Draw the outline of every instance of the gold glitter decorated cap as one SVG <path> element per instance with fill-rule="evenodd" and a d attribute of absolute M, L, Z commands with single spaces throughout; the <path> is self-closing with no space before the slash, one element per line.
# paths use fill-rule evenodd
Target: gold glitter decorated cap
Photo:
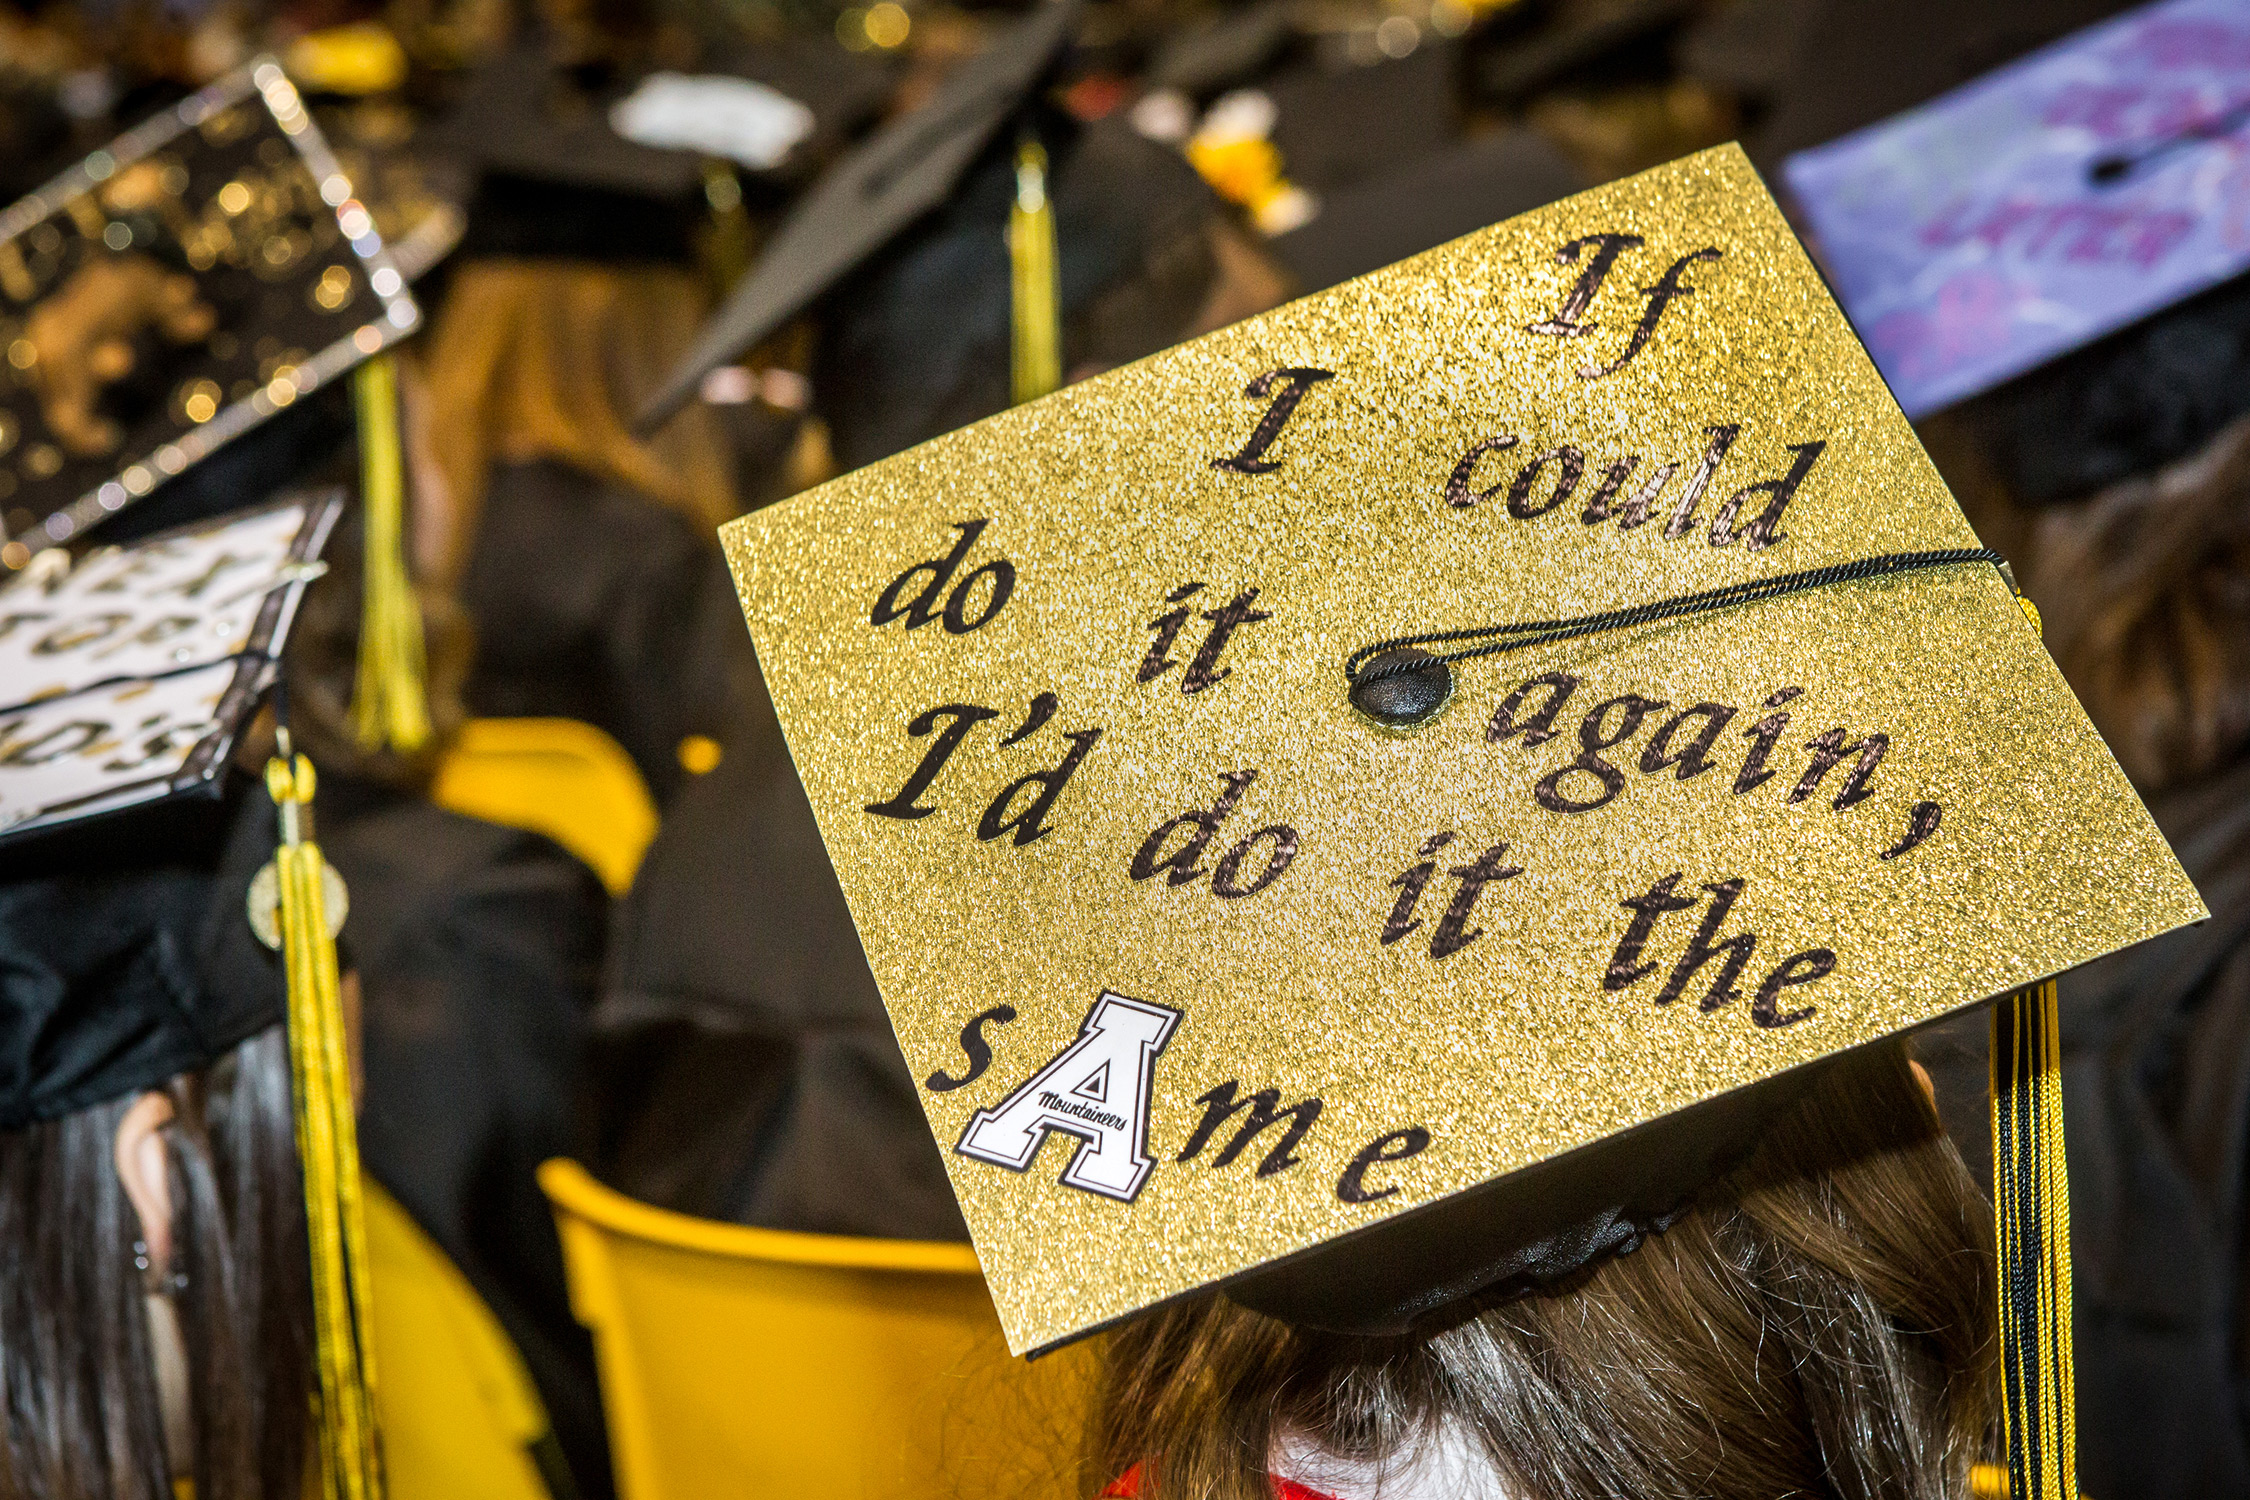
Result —
<path fill-rule="evenodd" d="M 1398 1327 L 1439 1300 L 1617 1244 L 1662 1221 L 1815 1064 L 2205 916 L 2202 904 L 1946 490 L 1746 158 L 1726 146 L 1563 201 L 959 431 L 730 524 L 723 536 L 773 698 L 1014 1349 L 1039 1351 L 1181 1294 L 1222 1285 L 1329 1326 Z"/>
<path fill-rule="evenodd" d="M 17 570 L 42 548 L 71 542 L 237 437 L 412 332 L 421 316 L 355 190 L 328 149 L 295 87 L 272 59 L 261 59 L 137 126 L 0 216 L 0 564 Z"/>

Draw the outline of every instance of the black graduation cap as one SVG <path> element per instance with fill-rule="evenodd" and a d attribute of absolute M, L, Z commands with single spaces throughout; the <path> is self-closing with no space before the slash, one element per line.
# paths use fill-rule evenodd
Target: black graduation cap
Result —
<path fill-rule="evenodd" d="M 362 203 L 279 65 L 264 57 L 127 132 L 0 216 L 0 532 L 0 565 L 21 569 L 39 549 L 73 539 L 414 330 L 421 316 Z"/>
<path fill-rule="evenodd" d="M 749 276 L 734 290 L 687 357 L 638 416 L 644 429 L 661 422 L 689 399 L 709 372 L 750 348 L 797 313 L 910 224 L 943 202 L 1027 93 L 1036 85 L 1072 34 L 1085 0 L 1044 0 L 1040 7 L 958 71 L 927 105 L 893 122 L 829 171 L 780 230 Z"/>
<path fill-rule="evenodd" d="M 2129 8 L 2132 0 L 1823 0 L 1807 25 L 1791 75 L 1776 94 L 1769 119 L 1752 144 L 1753 158 L 1763 164 L 1833 139 L 1921 103 L 2068 34 Z"/>
<path fill-rule="evenodd" d="M 161 533 L 124 548 L 101 548 L 75 560 L 53 548 L 0 588 L 0 810 L 0 847 L 86 843 L 94 818 L 111 842 L 130 843 L 139 819 L 107 819 L 106 815 L 182 800 L 207 800 L 219 793 L 235 745 L 270 683 L 304 588 L 320 570 L 318 559 L 343 505 L 334 491 L 300 495 L 220 521 Z"/>
<path fill-rule="evenodd" d="M 245 912 L 253 873 L 274 854 L 274 802 L 226 774 L 231 754 L 269 684 L 301 594 L 342 505 L 339 495 L 301 496 L 211 525 L 183 529 L 77 558 L 58 547 L 0 587 L 0 678 L 12 707 L 0 708 L 0 1130 L 61 1116 L 206 1065 L 283 1016 L 285 984 L 278 956 L 259 940 Z"/>
<path fill-rule="evenodd" d="M 826 306 L 812 373 L 813 397 L 840 465 L 856 468 L 1011 405 L 1012 263 L 1005 233 L 1017 187 L 1014 141 L 1000 135 L 964 171 L 946 201 L 843 278 Z M 1025 112 L 1049 156 L 1044 187 L 1056 221 L 1058 366 L 1065 372 L 1124 364 L 1154 352 L 1185 333 L 1205 301 L 1216 269 L 1209 231 L 1222 211 L 1213 193 L 1175 149 L 1147 140 L 1115 117 L 1083 126 L 1037 105 Z"/>
<path fill-rule="evenodd" d="M 849 52 L 828 36 L 789 36 L 717 49 L 707 58 L 708 69 L 760 84 L 802 104 L 811 113 L 812 129 L 775 169 L 763 175 L 789 183 L 832 158 L 881 112 L 893 90 L 895 69 L 886 55 Z"/>
<path fill-rule="evenodd" d="M 192 837 L 138 841 L 130 858 L 49 860 L 34 872 L 0 872 L 0 1130 L 18 1129 L 160 1084 L 179 1073 L 202 1068 L 284 1017 L 286 987 L 279 955 L 260 943 L 245 913 L 253 873 L 274 853 L 274 806 L 264 795 L 242 788 L 231 814 Z"/>
<path fill-rule="evenodd" d="M 463 254 L 684 262 L 693 256 L 693 234 L 709 208 L 734 209 L 711 195 L 736 192 L 743 177 L 783 187 L 836 145 L 877 107 L 889 88 L 886 71 L 830 45 L 801 40 L 731 49 L 716 58 L 721 65 L 698 73 L 565 68 L 556 62 L 550 40 L 535 33 L 480 68 L 456 111 L 420 135 L 417 150 L 450 161 L 474 181 Z"/>
<path fill-rule="evenodd" d="M 1405 57 L 1340 70 L 1305 68 L 1284 74 L 1264 86 L 1278 111 L 1273 136 L 1289 178 L 1320 195 L 1354 182 L 1392 175 L 1400 163 L 1441 148 L 1454 139 L 1461 112 L 1456 78 L 1461 50 L 1457 43 L 1429 37 Z"/>
<path fill-rule="evenodd" d="M 1586 187 L 1575 168 L 1544 138 L 1520 128 L 1423 155 L 1388 173 L 1322 195 L 1317 215 L 1308 224 L 1273 239 L 1272 247 L 1308 292 L 1370 272 L 1488 225 L 1567 196 Z"/>
<path fill-rule="evenodd" d="M 1266 69 L 1285 51 L 1296 34 L 1291 0 L 1263 0 L 1170 37 L 1151 60 L 1145 82 L 1150 89 L 1169 89 L 1200 98 L 1240 84 Z"/>
<path fill-rule="evenodd" d="M 694 151 L 646 145 L 623 136 L 611 125 L 609 106 L 627 97 L 625 90 L 590 90 L 552 62 L 545 38 L 535 36 L 519 42 L 476 72 L 457 110 L 422 133 L 416 146 L 429 156 L 447 159 L 473 181 L 461 251 L 465 256 L 547 256 L 577 259 L 687 261 L 703 188 L 703 158 Z"/>

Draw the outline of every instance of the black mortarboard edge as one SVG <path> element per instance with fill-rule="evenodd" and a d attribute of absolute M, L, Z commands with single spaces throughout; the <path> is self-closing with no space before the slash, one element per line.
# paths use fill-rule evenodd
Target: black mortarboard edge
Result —
<path fill-rule="evenodd" d="M 352 253 L 340 262 L 358 271 L 337 302 L 346 314 L 370 298 L 376 314 L 358 319 L 335 339 L 314 351 L 285 376 L 278 373 L 253 392 L 145 452 L 127 451 L 105 480 L 48 512 L 22 539 L 29 550 L 69 541 L 298 399 L 402 339 L 420 326 L 420 312 L 361 202 L 279 63 L 262 55 L 235 72 L 121 135 L 33 194 L 0 212 L 0 287 L 11 304 L 35 303 L 48 286 L 21 298 L 5 283 L 25 266 L 20 244 L 43 224 L 69 216 L 108 180 L 242 103 L 257 101 L 307 170 Z M 6 564 L 20 568 L 28 557 L 10 548 Z"/>
<path fill-rule="evenodd" d="M 707 374 L 765 338 L 923 214 L 940 204 L 1018 103 L 1037 83 L 1071 35 L 1085 0 L 1043 0 L 1042 6 L 958 72 L 927 105 L 891 123 L 826 174 L 777 234 L 770 248 L 702 332 L 691 352 L 639 414 L 636 425 L 645 432 L 663 423 L 692 397 Z"/>
<path fill-rule="evenodd" d="M 0 844 L 11 844 L 101 816 L 173 798 L 217 793 L 237 738 L 278 671 L 278 659 L 306 585 L 324 569 L 318 559 L 344 505 L 340 489 L 298 494 L 227 518 L 163 531 L 123 549 L 98 550 L 65 569 L 59 548 L 0 588 L 0 625 L 21 638 L 0 648 L 36 652 L 59 676 L 28 683 L 14 672 L 0 714 Z M 208 643 L 213 615 L 244 607 L 256 612 L 233 649 L 195 652 L 198 636 Z M 156 585 L 139 599 L 179 601 L 131 611 L 135 580 Z"/>

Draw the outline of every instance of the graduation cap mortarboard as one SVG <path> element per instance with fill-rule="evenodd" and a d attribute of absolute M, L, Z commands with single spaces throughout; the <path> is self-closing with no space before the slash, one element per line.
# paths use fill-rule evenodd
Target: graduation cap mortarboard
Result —
<path fill-rule="evenodd" d="M 166 1083 L 176 1075 L 210 1066 L 238 1044 L 283 1019 L 286 987 L 279 960 L 254 936 L 244 906 L 254 872 L 274 851 L 274 816 L 262 797 L 244 796 L 229 816 L 191 838 L 151 841 L 130 858 L 71 862 L 33 874 L 0 875 L 0 1130 L 16 1130 Z"/>
<path fill-rule="evenodd" d="M 1278 59 L 1295 35 L 1294 8 L 1287 0 L 1261 0 L 1171 36 L 1151 60 L 1145 81 L 1149 90 L 1170 89 L 1201 98 L 1245 83 Z"/>
<path fill-rule="evenodd" d="M 810 113 L 813 128 L 779 166 L 778 175 L 793 179 L 807 166 L 827 161 L 881 111 L 893 88 L 893 69 L 877 57 L 847 51 L 830 37 L 786 36 L 753 43 L 746 42 L 716 50 L 706 61 L 711 70 L 758 83 L 802 104 Z"/>
<path fill-rule="evenodd" d="M 1514 130 L 1421 155 L 1389 172 L 1321 195 L 1317 215 L 1306 225 L 1274 238 L 1272 248 L 1307 290 L 1317 290 L 1378 269 L 1482 227 L 1578 192 L 1585 185 L 1575 168 L 1543 138 L 1528 131 Z"/>
<path fill-rule="evenodd" d="M 343 504 L 331 491 L 300 496 L 218 522 L 158 534 L 127 547 L 95 550 L 69 566 L 60 548 L 0 586 L 0 811 L 0 842 L 134 841 L 136 824 L 112 819 L 88 828 L 87 820 L 172 799 L 218 796 L 234 746 L 278 670 L 278 659 L 305 585 L 321 570 L 318 559 Z"/>
<path fill-rule="evenodd" d="M 459 107 L 418 136 L 417 151 L 451 163 L 471 179 L 462 256 L 549 257 L 605 261 L 689 261 L 704 186 L 704 158 L 695 151 L 631 140 L 612 124 L 613 108 L 632 96 L 628 88 L 591 89 L 551 60 L 546 40 L 535 35 L 518 42 L 476 71 Z"/>
<path fill-rule="evenodd" d="M 20 569 L 37 549 L 73 539 L 241 434 L 410 333 L 420 315 L 362 205 L 278 63 L 263 58 L 136 127 L 0 216 L 0 323 L 7 357 L 0 367 L 0 513 L 12 538 L 0 561 Z"/>
<path fill-rule="evenodd" d="M 2164 0 L 2092 27 L 1893 119 L 1789 158 L 1784 170 L 1836 288 L 1905 411 L 1915 418 L 1993 389 L 2250 269 L 2236 226 L 2232 135 L 2243 126 L 2241 93 L 2250 29 L 2238 6 L 2208 0 Z M 2026 442 L 2000 442 L 1997 460 L 2026 500 L 2080 494 L 2183 453 L 2250 405 L 2240 376 L 2250 365 L 2250 297 L 2233 287 L 2053 372 L 2055 377 L 2001 399 L 2036 420 Z"/>
<path fill-rule="evenodd" d="M 2054 1254 L 2063 1208 L 2051 1051 L 2051 975 L 2207 914 L 1743 156 L 1724 147 L 1565 201 L 995 417 L 732 523 L 722 532 L 771 694 L 1015 1350 L 1042 1350 L 1174 1297 L 1213 1287 L 1315 1327 L 1393 1332 L 1462 1298 L 1566 1274 L 1663 1226 L 1829 1058 L 2003 994 L 2000 1076 L 2010 1409 L 2049 1433 L 2056 1394 L 2021 1366 L 2035 1305 L 2042 1351 L 2070 1325 Z"/>
<path fill-rule="evenodd" d="M 842 280 L 825 312 L 811 375 L 815 402 L 840 465 L 856 467 L 1003 408 L 1024 393 L 1011 389 L 1011 352 L 1027 321 L 1015 291 L 1019 265 L 1011 219 L 1021 176 L 1010 143 L 1001 139 L 972 164 L 947 200 Z M 1084 125 L 1045 117 L 1033 127 L 1046 146 L 1042 193 L 1053 218 L 1055 370 L 1126 363 L 1171 342 L 1193 319 L 1210 292 L 1209 232 L 1219 209 L 1211 191 L 1177 151 L 1146 139 L 1116 118 Z"/>
<path fill-rule="evenodd" d="M 1454 139 L 1461 111 L 1456 78 L 1460 44 L 1433 38 L 1403 58 L 1337 70 L 1305 67 L 1273 79 L 1264 87 L 1276 106 L 1274 137 L 1290 178 L 1321 195 L 1354 183 L 1382 179 L 1397 172 L 1401 164 L 1445 147 Z"/>
<path fill-rule="evenodd" d="M 2129 0 L 1822 0 L 1805 21 L 1792 68 L 1776 92 L 1770 116 L 1758 132 L 1754 148 L 1761 163 L 1819 145 L 1920 104 L 2071 33 L 2129 8 Z"/>
<path fill-rule="evenodd" d="M 889 124 L 822 176 L 704 330 L 693 349 L 638 416 L 642 427 L 654 426 L 684 405 L 712 370 L 741 354 L 800 312 L 899 232 L 941 203 L 1050 66 L 1071 35 L 1084 0 L 1041 0 L 1040 6 L 952 76 L 927 105 Z"/>

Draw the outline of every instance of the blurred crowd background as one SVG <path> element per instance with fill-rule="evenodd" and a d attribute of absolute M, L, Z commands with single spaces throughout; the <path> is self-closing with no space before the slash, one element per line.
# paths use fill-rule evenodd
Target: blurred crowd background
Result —
<path fill-rule="evenodd" d="M 1597 183 L 1734 139 L 1774 183 L 1781 159 L 1907 108 L 2120 8 L 2093 0 L 1096 0 L 929 208 L 871 228 L 844 212 L 809 232 L 865 245 L 822 266 L 776 324 L 696 371 L 686 408 L 651 429 L 636 421 L 828 170 L 1027 22 L 1027 8 L 893 0 L 321 0 L 165 2 L 0 7 L 0 196 L 11 200 L 260 53 L 280 58 L 394 252 L 427 321 L 400 352 L 408 565 L 427 646 L 428 740 L 370 746 L 350 722 L 362 646 L 361 527 L 345 524 L 290 649 L 288 692 L 321 777 L 322 839 L 353 892 L 347 943 L 364 991 L 367 1164 L 497 1316 L 544 1406 L 540 1481 L 551 1493 L 611 1494 L 614 1475 L 593 1346 L 572 1307 L 539 1163 L 568 1156 L 633 1200 L 701 1219 L 826 1235 L 961 1241 L 962 1224 L 763 691 L 713 536 L 722 521 L 1006 407 L 1012 397 L 1009 226 L 1028 137 L 1044 151 L 1059 263 L 1059 374 L 1078 380 Z M 2231 283 L 1920 425 L 1964 509 L 2045 613 L 2048 644 L 2203 889 L 2217 921 L 2075 975 L 2066 987 L 2086 1489 L 2099 1497 L 2250 1493 L 2250 1327 L 2242 1201 L 2250 1116 L 2250 760 L 2250 299 Z M 303 400 L 118 517 L 104 541 L 224 513 L 296 485 L 360 483 L 351 395 L 340 382 Z M 573 751 L 627 787 L 624 843 L 576 838 L 568 810 L 481 803 L 472 768 L 526 721 L 582 726 Z M 1924 1048 L 1965 1155 L 1985 1158 L 1981 1023 Z M 161 290 L 82 287 L 83 324 L 139 348 L 160 337 Z M 15 569 L 34 521 L 0 497 Z M 692 84 L 759 85 L 706 110 Z M 260 378 L 303 356 L 277 334 Z"/>

